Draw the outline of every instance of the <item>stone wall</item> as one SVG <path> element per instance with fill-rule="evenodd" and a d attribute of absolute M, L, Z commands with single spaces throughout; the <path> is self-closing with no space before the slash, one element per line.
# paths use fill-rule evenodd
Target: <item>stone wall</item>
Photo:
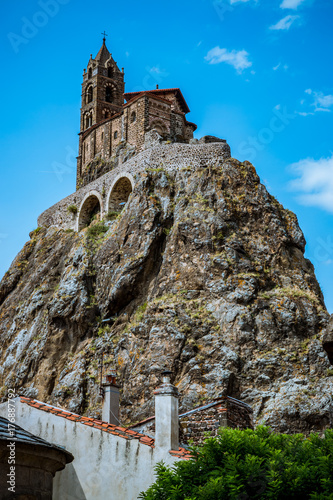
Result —
<path fill-rule="evenodd" d="M 143 94 L 124 105 L 123 111 L 106 120 L 94 125 L 87 130 L 81 133 L 79 149 L 77 180 L 77 187 L 81 187 L 86 170 L 90 168 L 90 164 L 97 156 L 105 161 L 111 160 L 115 155 L 120 144 L 124 142 L 135 148 L 136 152 L 140 152 L 144 146 L 144 138 L 147 131 L 155 129 L 166 140 L 171 140 L 177 142 L 189 142 L 193 137 L 194 125 L 187 122 L 184 112 L 179 110 L 179 103 L 177 109 L 173 109 L 178 101 L 167 100 Z"/>
<path fill-rule="evenodd" d="M 190 440 L 195 444 L 199 444 L 208 436 L 212 437 L 216 436 L 220 427 L 227 427 L 243 429 L 248 428 L 253 428 L 252 419 L 252 411 L 249 406 L 239 401 L 227 397 L 214 404 L 208 405 L 202 409 L 194 410 L 181 416 L 180 421 L 180 442 L 183 444 L 188 444 Z"/>
<path fill-rule="evenodd" d="M 145 175 L 146 168 L 163 168 L 166 172 L 184 168 L 190 168 L 194 169 L 207 165 L 212 165 L 222 158 L 230 158 L 230 147 L 225 143 L 193 144 L 166 144 L 156 145 L 158 141 L 148 142 L 149 148 L 134 156 L 125 162 L 124 157 L 120 154 L 117 167 L 105 166 L 112 169 L 51 207 L 42 213 L 38 218 L 38 226 L 78 230 L 78 223 L 80 215 L 80 209 L 84 201 L 89 196 L 97 193 L 100 200 L 101 210 L 100 215 L 103 219 L 110 209 L 109 200 L 115 182 L 122 177 L 128 177 L 131 181 L 134 190 L 136 180 L 141 175 Z M 71 213 L 67 210 L 70 205 L 74 205 L 78 209 L 76 214 Z"/>
<path fill-rule="evenodd" d="M 227 427 L 243 429 L 249 428 L 253 428 L 252 414 L 252 410 L 250 406 L 236 399 L 226 396 L 219 399 L 208 404 L 194 409 L 179 416 L 179 441 L 181 445 L 188 445 L 190 441 L 196 444 L 202 443 L 205 438 L 209 436 L 216 436 L 220 427 Z M 152 417 L 131 427 L 132 429 L 146 434 L 152 437 L 155 437 L 155 417 Z"/>

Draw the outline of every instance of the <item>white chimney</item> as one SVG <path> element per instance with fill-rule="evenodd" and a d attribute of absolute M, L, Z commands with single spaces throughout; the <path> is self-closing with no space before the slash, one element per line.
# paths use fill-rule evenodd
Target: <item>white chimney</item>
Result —
<path fill-rule="evenodd" d="M 110 374 L 105 376 L 102 383 L 103 391 L 102 420 L 111 424 L 119 425 L 119 388 L 116 384 L 116 372 L 111 372 Z"/>
<path fill-rule="evenodd" d="M 178 390 L 170 381 L 171 371 L 164 371 L 162 374 L 162 384 L 154 391 L 155 399 L 155 448 L 163 448 L 169 451 L 179 449 L 179 429 L 178 406 Z"/>

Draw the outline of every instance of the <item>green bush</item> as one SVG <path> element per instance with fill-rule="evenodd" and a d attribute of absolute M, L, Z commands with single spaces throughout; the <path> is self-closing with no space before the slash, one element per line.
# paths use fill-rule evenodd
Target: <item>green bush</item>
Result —
<path fill-rule="evenodd" d="M 113 220 L 117 218 L 119 216 L 120 212 L 116 211 L 109 211 L 106 215 L 107 220 Z"/>
<path fill-rule="evenodd" d="M 72 204 L 67 207 L 67 211 L 72 214 L 75 215 L 77 214 L 78 210 L 77 206 L 73 204 Z"/>
<path fill-rule="evenodd" d="M 88 227 L 87 232 L 87 236 L 90 238 L 95 238 L 99 237 L 108 231 L 109 228 L 105 224 L 102 220 L 101 222 L 94 224 Z"/>
<path fill-rule="evenodd" d="M 221 429 L 217 438 L 208 438 L 202 446 L 190 449 L 194 458 L 187 461 L 179 461 L 171 469 L 162 463 L 157 464 L 156 469 L 157 480 L 145 493 L 141 493 L 139 498 L 147 500 L 237 500 L 256 499 L 333 500 L 333 430 L 326 430 L 324 439 L 313 433 L 307 438 L 301 434 L 289 435 L 273 433 L 268 427 L 260 426 L 255 431 L 248 430 Z"/>

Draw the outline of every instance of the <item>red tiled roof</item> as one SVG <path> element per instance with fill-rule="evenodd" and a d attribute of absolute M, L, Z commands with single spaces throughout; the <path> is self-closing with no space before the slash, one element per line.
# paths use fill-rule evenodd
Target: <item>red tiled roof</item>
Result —
<path fill-rule="evenodd" d="M 140 92 L 141 91 L 135 92 L 126 93 L 125 92 L 124 97 L 127 101 L 131 99 L 135 96 L 139 94 L 145 93 L 156 94 L 167 93 L 171 93 L 171 92 L 177 95 L 177 96 L 180 100 L 183 106 L 185 114 L 186 113 L 191 112 L 180 89 L 178 88 L 170 88 L 168 89 L 159 89 L 147 90 Z"/>
<path fill-rule="evenodd" d="M 173 456 L 186 460 L 189 460 L 194 457 L 189 453 L 189 451 L 184 448 L 182 448 L 180 447 L 178 451 L 172 450 L 169 453 Z"/>
<path fill-rule="evenodd" d="M 153 91 L 141 91 L 143 92 L 133 93 L 133 97 L 132 95 L 129 100 L 125 98 L 127 102 L 123 105 L 124 108 L 133 103 L 140 98 L 145 96 L 146 95 L 147 95 L 161 102 L 167 103 L 170 107 L 172 103 L 170 100 L 169 100 L 160 96 L 154 95 L 152 97 L 151 92 Z M 174 112 L 176 112 L 183 115 L 183 113 L 174 110 Z"/>
<path fill-rule="evenodd" d="M 127 439 L 138 439 L 140 443 L 147 445 L 154 449 L 155 445 L 155 440 L 145 435 L 124 427 L 118 426 L 99 420 L 88 417 L 81 416 L 70 412 L 30 398 L 20 396 L 20 401 L 32 407 L 67 419 L 73 421 L 81 423 L 81 424 L 96 428 L 105 432 Z M 190 459 L 191 455 L 183 448 L 179 448 L 179 451 L 170 450 L 170 455 L 184 459 Z"/>

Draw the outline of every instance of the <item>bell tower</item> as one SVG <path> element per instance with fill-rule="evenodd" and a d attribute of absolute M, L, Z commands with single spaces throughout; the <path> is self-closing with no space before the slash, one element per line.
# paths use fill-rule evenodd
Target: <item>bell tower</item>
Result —
<path fill-rule="evenodd" d="M 84 132 L 92 126 L 112 117 L 115 114 L 121 112 L 124 101 L 124 72 L 120 70 L 106 46 L 106 34 L 104 31 L 102 45 L 94 60 L 91 54 L 87 67 L 83 73 L 80 133 Z"/>

